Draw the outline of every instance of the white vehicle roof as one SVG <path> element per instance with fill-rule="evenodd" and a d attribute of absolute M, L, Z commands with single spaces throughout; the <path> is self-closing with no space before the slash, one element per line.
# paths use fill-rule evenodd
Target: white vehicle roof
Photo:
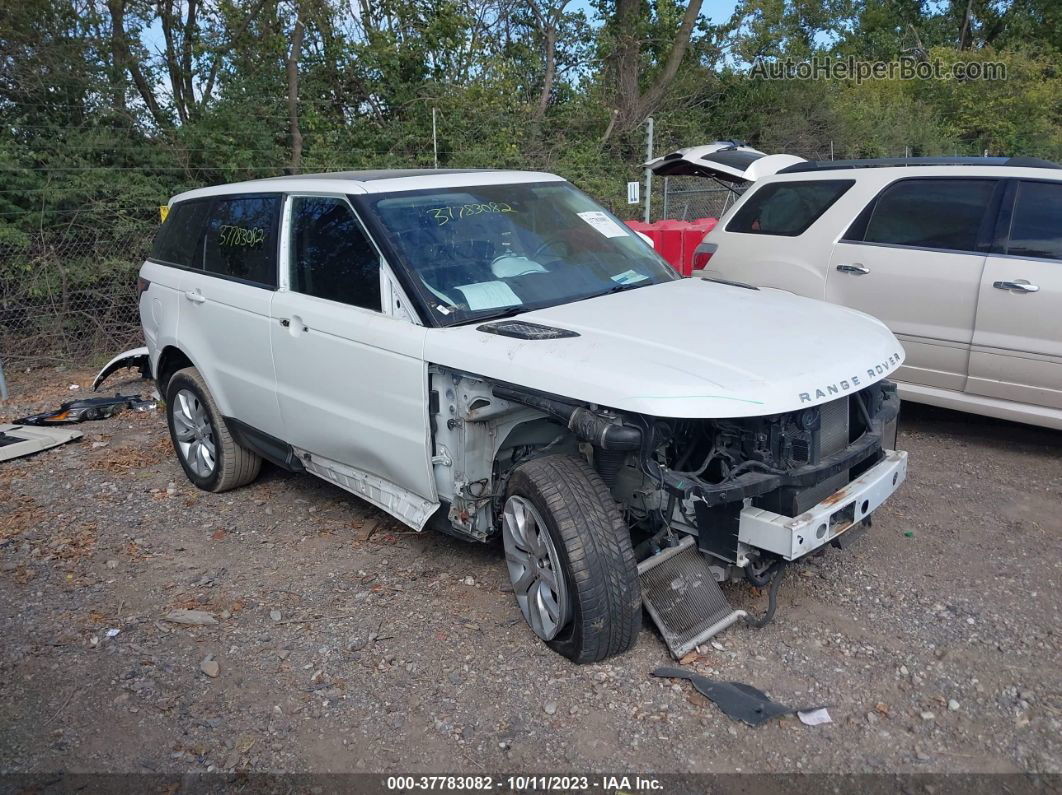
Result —
<path fill-rule="evenodd" d="M 845 179 L 886 183 L 905 177 L 970 177 L 1062 180 L 1062 170 L 1057 166 L 1020 166 L 1000 164 L 990 164 L 980 165 L 968 162 L 948 164 L 925 164 L 914 161 L 907 165 L 897 164 L 868 166 L 806 167 L 787 169 L 768 177 L 761 178 L 760 182 L 795 181 Z"/>
<path fill-rule="evenodd" d="M 557 181 L 564 181 L 562 177 L 543 172 L 483 169 L 391 169 L 335 172 L 315 174 L 281 176 L 219 185 L 191 190 L 174 196 L 169 204 L 190 199 L 232 194 L 272 192 L 351 193 L 386 193 L 436 188 L 443 189 L 467 186 L 497 185 Z"/>

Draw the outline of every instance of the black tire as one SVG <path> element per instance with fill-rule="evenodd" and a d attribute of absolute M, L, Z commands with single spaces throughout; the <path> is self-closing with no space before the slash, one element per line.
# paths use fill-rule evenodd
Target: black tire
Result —
<path fill-rule="evenodd" d="M 597 662 L 628 651 L 636 642 L 641 624 L 642 604 L 637 568 L 628 530 L 609 490 L 597 473 L 582 459 L 566 455 L 552 455 L 532 460 L 516 468 L 509 481 L 506 500 L 515 495 L 530 501 L 542 516 L 559 557 L 572 608 L 572 618 L 547 645 L 578 664 Z"/>
<path fill-rule="evenodd" d="M 252 482 L 260 472 L 261 460 L 259 456 L 237 444 L 230 434 L 219 410 L 204 380 L 196 368 L 190 367 L 178 371 L 168 381 L 166 393 L 166 413 L 169 430 L 176 455 L 187 477 L 194 485 L 203 490 L 216 493 L 227 491 Z M 179 393 L 183 390 L 191 392 L 203 406 L 211 428 L 216 455 L 212 471 L 206 476 L 196 473 L 191 467 L 179 448 L 174 416 L 175 406 Z"/>

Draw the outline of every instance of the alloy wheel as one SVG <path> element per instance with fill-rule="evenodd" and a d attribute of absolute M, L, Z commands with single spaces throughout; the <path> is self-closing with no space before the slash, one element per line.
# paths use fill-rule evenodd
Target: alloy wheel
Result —
<path fill-rule="evenodd" d="M 189 389 L 182 389 L 177 392 L 172 410 L 175 436 L 180 454 L 190 469 L 198 476 L 204 478 L 209 477 L 215 469 L 217 457 L 214 430 L 205 406 L 196 394 Z"/>
<path fill-rule="evenodd" d="M 571 618 L 571 608 L 560 559 L 555 546 L 543 519 L 532 503 L 524 497 L 513 495 L 505 503 L 502 520 L 502 532 L 506 561 L 517 602 L 526 620 L 536 634 L 544 640 L 552 640 Z"/>

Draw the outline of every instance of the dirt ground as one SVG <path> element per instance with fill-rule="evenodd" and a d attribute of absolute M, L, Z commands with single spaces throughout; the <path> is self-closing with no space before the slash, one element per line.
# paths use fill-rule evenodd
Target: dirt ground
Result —
<path fill-rule="evenodd" d="M 1062 434 L 910 405 L 904 409 L 899 446 L 910 452 L 910 480 L 878 514 L 869 534 L 848 551 L 832 550 L 795 568 L 781 587 L 777 620 L 763 631 L 733 627 L 689 666 L 709 676 L 748 683 L 793 706 L 827 705 L 833 724 L 807 727 L 791 716 L 754 728 L 731 720 L 684 684 L 649 676 L 670 657 L 654 629 L 647 626 L 631 654 L 581 668 L 547 650 L 525 626 L 509 589 L 500 549 L 406 530 L 365 503 L 322 481 L 269 468 L 252 486 L 220 496 L 199 492 L 186 481 L 173 455 L 161 413 L 123 415 L 79 426 L 84 439 L 0 467 L 0 771 L 199 772 L 213 770 L 320 772 L 887 772 L 1062 772 Z M 88 390 L 90 372 L 8 373 L 13 399 L 0 406 L 0 420 L 51 407 Z M 162 619 L 179 607 L 210 611 L 217 624 L 191 627 Z M 743 585 L 726 587 L 734 605 L 760 611 L 766 595 Z M 107 388 L 150 393 L 151 384 L 116 377 Z"/>

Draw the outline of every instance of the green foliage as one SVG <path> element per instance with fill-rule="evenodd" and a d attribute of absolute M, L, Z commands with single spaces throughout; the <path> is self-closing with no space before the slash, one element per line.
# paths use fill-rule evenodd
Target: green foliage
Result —
<path fill-rule="evenodd" d="M 466 0 L 385 0 L 347 4 L 332 0 L 205 0 L 193 25 L 174 17 L 167 49 L 157 5 L 136 0 L 23 0 L 0 9 L 0 110 L 5 134 L 0 140 L 0 246 L 9 251 L 42 239 L 112 241 L 152 227 L 167 197 L 192 186 L 282 174 L 291 158 L 286 69 L 296 17 L 305 24 L 306 38 L 296 57 L 303 170 L 430 166 L 436 161 L 431 128 L 435 109 L 439 165 L 528 168 L 557 171 L 623 213 L 626 181 L 638 178 L 646 147 L 643 126 L 605 136 L 617 97 L 608 64 L 618 34 L 615 0 L 595 0 L 591 8 L 550 0 L 541 7 L 560 7 L 556 46 L 557 75 L 542 124 L 530 121 L 543 86 L 545 40 L 528 5 Z M 1027 154 L 1062 160 L 1062 55 L 1057 0 L 973 0 L 970 25 L 962 27 L 968 0 L 742 0 L 733 18 L 719 25 L 700 19 L 682 66 L 655 108 L 657 152 L 719 138 L 740 138 L 766 149 L 818 157 L 950 153 Z M 746 63 L 754 57 L 799 59 L 828 54 L 880 61 L 902 57 L 1006 63 L 1007 80 L 769 81 L 749 78 Z M 639 68 L 648 86 L 660 72 L 686 7 L 680 0 L 656 0 L 638 5 Z M 125 38 L 116 38 L 115 8 L 121 9 Z M 21 265 L 2 258 L 0 277 Z"/>

